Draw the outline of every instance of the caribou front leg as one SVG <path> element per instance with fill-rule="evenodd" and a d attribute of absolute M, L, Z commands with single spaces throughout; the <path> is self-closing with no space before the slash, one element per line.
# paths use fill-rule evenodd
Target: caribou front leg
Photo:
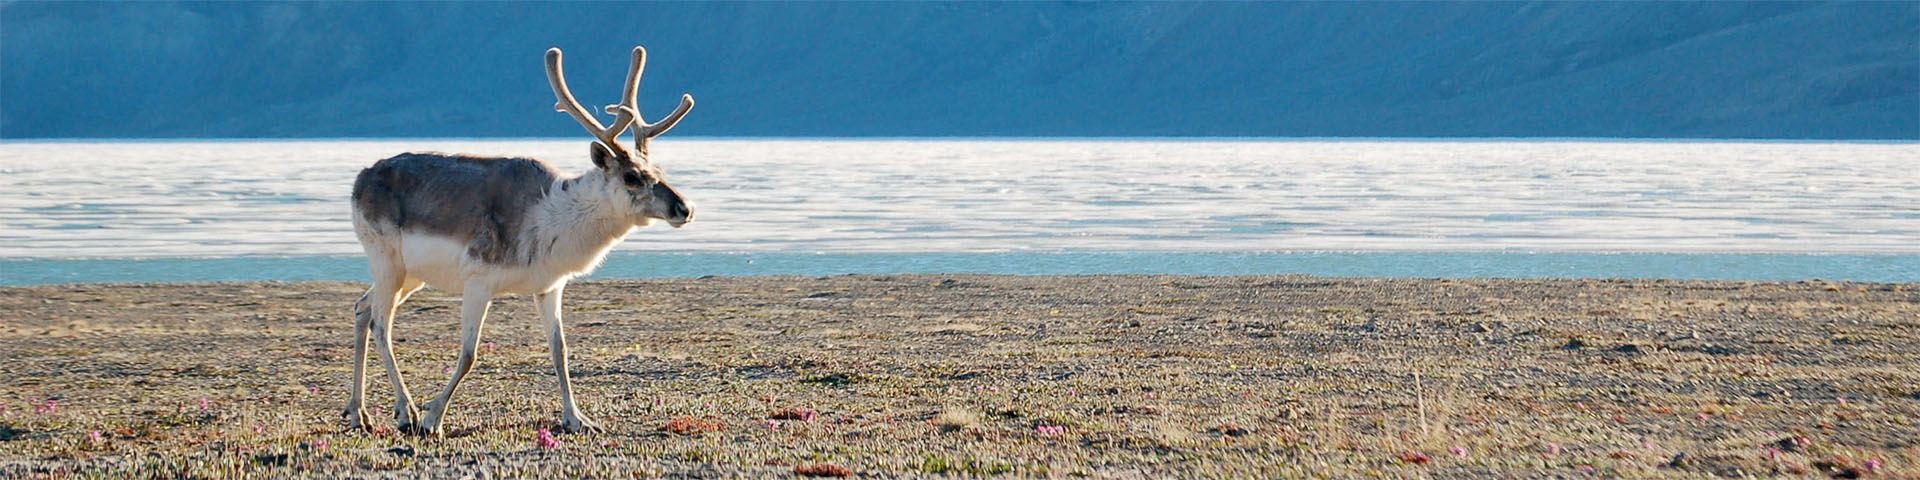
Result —
<path fill-rule="evenodd" d="M 535 295 L 538 312 L 548 324 L 550 341 L 550 350 L 558 381 L 562 407 L 562 427 L 564 431 L 572 433 L 602 430 L 598 423 L 580 413 L 572 394 L 564 331 L 560 311 L 560 306 L 563 287 L 557 287 L 553 290 Z"/>
<path fill-rule="evenodd" d="M 441 424 L 449 407 L 452 396 L 465 375 L 470 371 L 476 360 L 477 349 L 485 317 L 490 307 L 492 292 L 470 284 L 465 290 L 463 297 L 460 336 L 461 344 L 456 364 L 449 382 L 440 394 L 428 403 L 426 412 L 419 426 L 413 433 L 424 436 L 439 436 L 442 432 Z"/>

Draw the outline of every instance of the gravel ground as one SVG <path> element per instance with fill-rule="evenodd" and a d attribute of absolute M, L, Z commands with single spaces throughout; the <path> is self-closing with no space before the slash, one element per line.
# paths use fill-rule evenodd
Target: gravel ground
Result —
<path fill-rule="evenodd" d="M 576 281 L 565 301 L 575 386 L 583 409 L 607 427 L 603 433 L 540 435 L 558 424 L 558 403 L 543 328 L 525 296 L 496 301 L 476 368 L 455 398 L 444 438 L 417 438 L 394 432 L 391 390 L 377 361 L 369 368 L 375 432 L 346 431 L 343 418 L 352 349 L 349 307 L 365 286 L 344 283 L 90 284 L 0 289 L 0 478 L 81 477 L 727 477 L 991 475 L 1125 477 L 1481 477 L 1920 476 L 1920 286 L 1910 284 L 1717 282 L 1644 280 L 1466 280 L 1255 277 L 905 275 Z M 458 299 L 428 290 L 400 308 L 395 347 L 410 388 L 421 403 L 443 386 L 455 354 Z"/>

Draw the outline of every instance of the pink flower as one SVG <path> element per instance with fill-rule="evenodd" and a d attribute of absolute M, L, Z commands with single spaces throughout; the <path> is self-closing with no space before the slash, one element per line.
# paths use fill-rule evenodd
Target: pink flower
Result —
<path fill-rule="evenodd" d="M 486 342 L 483 344 L 483 348 L 488 351 L 491 351 L 495 350 L 496 346 L 494 342 Z"/>
<path fill-rule="evenodd" d="M 1040 425 L 1036 427 L 1036 432 L 1041 435 L 1050 436 L 1057 436 L 1064 435 L 1066 427 L 1057 425 Z"/>
<path fill-rule="evenodd" d="M 1449 449 L 1449 452 L 1461 458 L 1467 458 L 1467 450 L 1463 448 L 1458 446 L 1454 446 Z"/>
<path fill-rule="evenodd" d="M 551 449 L 559 448 L 559 443 L 548 429 L 543 428 L 536 431 L 536 443 L 540 448 Z"/>
<path fill-rule="evenodd" d="M 1840 406 L 1848 406 L 1848 402 L 1845 396 L 1836 397 L 1837 401 Z"/>
<path fill-rule="evenodd" d="M 1701 421 L 1706 421 L 1709 417 L 1706 412 L 1700 412 L 1696 414 L 1696 418 Z"/>
<path fill-rule="evenodd" d="M 1581 465 L 1576 468 L 1580 471 L 1588 473 L 1592 473 L 1595 472 L 1595 467 L 1588 465 Z"/>
<path fill-rule="evenodd" d="M 211 405 L 209 399 L 203 397 L 198 400 L 198 405 L 200 410 L 208 410 Z"/>
<path fill-rule="evenodd" d="M 95 430 L 90 432 L 90 438 L 93 443 L 101 443 L 105 441 L 100 431 Z"/>
<path fill-rule="evenodd" d="M 1559 455 L 1561 452 L 1561 446 L 1557 443 L 1548 443 L 1548 450 L 1551 455 Z"/>
<path fill-rule="evenodd" d="M 768 419 L 767 424 L 770 429 L 778 429 L 782 423 L 778 420 Z"/>
<path fill-rule="evenodd" d="M 1072 388 L 1070 388 L 1065 392 L 1069 396 L 1076 396 L 1077 394 L 1076 390 Z"/>
<path fill-rule="evenodd" d="M 1881 460 L 1877 459 L 1869 459 L 1864 462 L 1863 468 L 1869 472 L 1874 472 L 1880 469 L 1883 464 Z"/>
<path fill-rule="evenodd" d="M 54 412 L 58 406 L 58 402 L 52 399 L 48 399 L 42 404 L 35 406 L 35 412 L 41 414 L 48 414 Z"/>
<path fill-rule="evenodd" d="M 310 443 L 310 447 L 313 451 L 318 452 L 322 452 L 326 451 L 329 445 L 326 441 L 322 440 L 316 440 Z"/>
<path fill-rule="evenodd" d="M 257 424 L 253 426 L 254 433 L 259 434 L 264 432 L 264 425 Z"/>
<path fill-rule="evenodd" d="M 315 384 L 308 384 L 307 387 L 311 394 L 316 394 L 320 391 L 319 387 Z"/>

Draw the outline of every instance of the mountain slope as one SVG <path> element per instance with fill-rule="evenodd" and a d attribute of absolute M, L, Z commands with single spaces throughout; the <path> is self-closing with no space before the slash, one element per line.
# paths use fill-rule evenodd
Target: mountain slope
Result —
<path fill-rule="evenodd" d="M 539 58 L 549 45 L 567 49 L 569 78 L 584 104 L 611 104 L 622 79 L 627 47 L 644 43 L 653 53 L 640 99 L 644 111 L 662 114 L 685 91 L 700 102 L 676 134 L 738 136 L 1135 136 L 1634 137 L 1920 139 L 1920 3 L 1743 3 L 1556 2 L 1534 3 L 648 3 L 124 3 L 12 2 L 0 7 L 0 137 L 250 137 L 579 136 L 577 125 L 554 112 Z"/>

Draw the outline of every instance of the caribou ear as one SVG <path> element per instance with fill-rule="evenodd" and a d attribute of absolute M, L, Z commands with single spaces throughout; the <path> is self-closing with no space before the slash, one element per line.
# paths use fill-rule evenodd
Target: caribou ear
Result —
<path fill-rule="evenodd" d="M 599 142 L 592 142 L 590 157 L 596 166 L 604 170 L 611 169 L 613 165 L 619 164 L 619 158 L 603 144 Z"/>

